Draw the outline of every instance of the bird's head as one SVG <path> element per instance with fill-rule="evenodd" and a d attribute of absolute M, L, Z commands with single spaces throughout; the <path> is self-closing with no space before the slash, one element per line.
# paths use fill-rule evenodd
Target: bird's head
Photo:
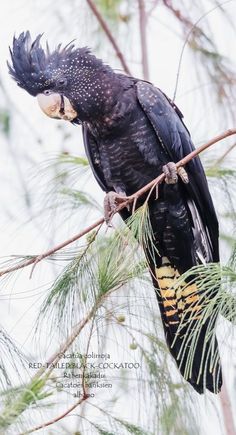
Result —
<path fill-rule="evenodd" d="M 32 41 L 29 31 L 20 34 L 18 38 L 14 37 L 13 41 L 12 50 L 10 47 L 11 61 L 8 65 L 10 74 L 20 87 L 24 89 L 30 94 L 37 97 L 39 105 L 45 114 L 53 118 L 69 120 L 69 121 L 88 120 L 101 114 L 101 108 L 108 109 L 111 96 L 111 81 L 107 77 L 114 74 L 111 68 L 91 54 L 88 48 L 75 48 L 74 44 L 70 43 L 64 47 L 59 46 L 51 52 L 47 43 L 45 51 L 40 44 L 42 35 L 38 35 L 34 41 Z"/>

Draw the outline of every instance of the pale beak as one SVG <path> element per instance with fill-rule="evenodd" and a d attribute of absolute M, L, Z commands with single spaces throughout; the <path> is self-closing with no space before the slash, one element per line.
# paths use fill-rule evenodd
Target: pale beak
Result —
<path fill-rule="evenodd" d="M 68 98 L 55 93 L 53 94 L 46 95 L 42 93 L 37 95 L 37 99 L 40 107 L 43 112 L 48 116 L 52 118 L 66 120 L 71 121 L 75 119 L 78 115 L 76 111 L 73 108 Z"/>

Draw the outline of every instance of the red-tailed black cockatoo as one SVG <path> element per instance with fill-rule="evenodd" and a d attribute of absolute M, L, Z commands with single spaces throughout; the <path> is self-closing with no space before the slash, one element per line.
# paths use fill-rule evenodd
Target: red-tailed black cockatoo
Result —
<path fill-rule="evenodd" d="M 155 259 L 146 252 L 159 305 L 167 344 L 182 374 L 198 393 L 204 392 L 206 388 L 215 393 L 219 392 L 222 384 L 222 377 L 220 360 L 215 332 L 215 319 L 209 318 L 203 322 L 201 318 L 203 307 L 206 303 L 195 282 L 186 282 L 176 286 L 177 278 L 193 266 L 219 261 L 218 236 L 218 223 L 202 164 L 197 156 L 183 169 L 177 171 L 175 163 L 194 150 L 190 135 L 182 120 L 183 116 L 177 107 L 157 88 L 148 82 L 116 72 L 97 58 L 86 48 L 76 48 L 72 43 L 64 47 L 60 45 L 53 51 L 43 49 L 40 42 L 41 34 L 33 42 L 28 31 L 13 40 L 9 72 L 18 85 L 36 98 L 42 110 L 50 117 L 67 120 L 82 125 L 85 149 L 96 180 L 106 193 L 105 202 L 105 215 L 107 219 L 111 210 L 127 196 L 131 195 L 162 173 L 165 172 L 165 182 L 159 186 L 158 199 L 153 194 L 149 200 L 149 210 L 155 246 Z M 196 343 L 191 349 L 191 357 L 188 353 L 191 344 L 186 339 L 186 334 L 191 334 L 196 329 Z M 132 212 L 125 208 L 121 213 L 123 218 L 128 218 Z M 205 298 L 213 297 L 217 289 L 215 288 Z M 178 329 L 184 316 L 186 325 Z M 191 370 L 186 371 L 186 363 L 190 364 Z M 142 205 L 144 198 L 138 201 L 138 205 Z"/>

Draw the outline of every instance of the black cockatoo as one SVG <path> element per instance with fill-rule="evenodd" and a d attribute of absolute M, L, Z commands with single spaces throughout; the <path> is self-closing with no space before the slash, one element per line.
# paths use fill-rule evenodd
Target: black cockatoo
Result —
<path fill-rule="evenodd" d="M 219 261 L 218 236 L 218 223 L 204 171 L 198 156 L 179 171 L 174 164 L 194 149 L 189 133 L 183 122 L 181 112 L 161 91 L 148 82 L 124 75 L 116 72 L 97 58 L 86 48 L 77 48 L 71 43 L 64 47 L 59 46 L 53 51 L 43 49 L 40 43 L 41 34 L 33 42 L 28 31 L 13 40 L 9 72 L 18 85 L 32 95 L 37 97 L 41 109 L 50 117 L 68 120 L 75 124 L 82 124 L 85 149 L 94 174 L 102 189 L 106 192 L 105 203 L 105 217 L 107 218 L 117 204 L 165 171 L 165 181 L 159 188 L 158 198 L 151 196 L 149 200 L 149 211 L 156 249 L 155 259 L 146 252 L 160 309 L 166 340 L 172 354 L 182 374 L 199 393 L 204 392 L 206 388 L 215 393 L 220 391 L 222 383 L 221 367 L 217 341 L 214 330 L 215 326 L 215 319 L 208 319 L 202 322 L 201 317 L 204 302 L 195 282 L 187 282 L 175 286 L 178 277 L 195 265 Z M 199 332 L 190 357 L 188 351 L 190 347 L 188 340 L 182 341 L 195 329 Z M 184 315 L 186 319 L 186 327 L 178 329 Z M 122 218 L 126 218 L 132 213 L 126 209 L 122 213 Z M 186 347 L 181 352 L 181 346 L 184 342 Z M 186 372 L 186 364 L 192 367 Z M 138 205 L 142 204 L 143 198 Z"/>

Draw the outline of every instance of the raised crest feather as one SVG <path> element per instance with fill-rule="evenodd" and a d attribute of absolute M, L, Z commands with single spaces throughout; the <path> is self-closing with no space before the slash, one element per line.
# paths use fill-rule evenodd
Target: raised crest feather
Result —
<path fill-rule="evenodd" d="M 51 86 L 60 73 L 60 67 L 69 67 L 73 63 L 78 62 L 86 56 L 89 56 L 93 63 L 103 65 L 102 61 L 91 54 L 89 48 L 76 48 L 73 40 L 63 47 L 60 43 L 53 51 L 51 51 L 47 42 L 44 49 L 41 44 L 41 39 L 44 34 L 39 34 L 33 41 L 29 31 L 21 33 L 18 37 L 14 36 L 12 47 L 9 47 L 11 59 L 11 62 L 7 62 L 10 74 L 20 87 L 24 89 L 29 93 L 34 96 Z"/>

